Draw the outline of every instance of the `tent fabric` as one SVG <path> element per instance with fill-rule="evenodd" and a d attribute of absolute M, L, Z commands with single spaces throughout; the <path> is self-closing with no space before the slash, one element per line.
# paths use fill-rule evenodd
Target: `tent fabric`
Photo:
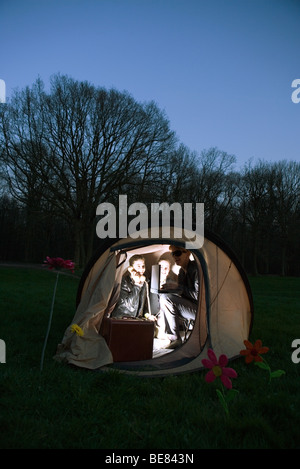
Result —
<path fill-rule="evenodd" d="M 227 245 L 215 235 L 206 231 L 203 246 L 192 251 L 194 259 L 197 264 L 200 276 L 200 292 L 195 323 L 188 339 L 183 345 L 172 351 L 164 351 L 151 359 L 139 362 L 113 363 L 112 355 L 104 339 L 99 333 L 104 314 L 111 311 L 118 298 L 122 275 L 126 270 L 130 256 L 136 254 L 143 254 L 146 258 L 146 264 L 150 265 L 157 262 L 161 254 L 167 252 L 170 244 L 184 245 L 185 239 L 178 239 L 171 235 L 167 238 L 153 239 L 149 236 L 138 240 L 131 238 L 116 240 L 107 240 L 90 261 L 83 275 L 78 289 L 76 313 L 61 342 L 58 346 L 55 360 L 93 370 L 117 368 L 122 372 L 137 374 L 143 376 L 163 376 L 191 372 L 202 368 L 201 360 L 206 357 L 208 348 L 212 347 L 216 354 L 226 354 L 229 359 L 235 358 L 244 346 L 243 341 L 249 337 L 253 318 L 253 305 L 251 291 L 247 277 L 235 255 Z M 83 329 L 84 335 L 80 336 L 70 330 L 74 322 Z"/>
<path fill-rule="evenodd" d="M 83 337 L 71 331 L 71 324 L 66 330 L 61 344 L 58 345 L 57 352 L 55 358 L 56 360 L 86 368 L 93 369 L 113 362 L 111 353 L 104 339 L 99 333 L 101 322 L 109 301 L 115 283 L 116 271 L 116 256 L 107 250 L 91 270 L 82 295 L 82 299 L 76 311 L 72 324 L 77 324 L 83 331 Z"/>

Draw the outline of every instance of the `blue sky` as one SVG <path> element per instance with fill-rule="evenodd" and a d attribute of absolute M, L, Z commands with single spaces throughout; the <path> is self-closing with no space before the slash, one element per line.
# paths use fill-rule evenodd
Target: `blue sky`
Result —
<path fill-rule="evenodd" d="M 267 161 L 289 160 L 300 161 L 300 105 L 292 102 L 292 81 L 300 78 L 300 1 L 295 0 L 0 0 L 0 23 L 1 47 L 0 78 L 5 81 L 8 100 L 13 90 L 31 86 L 39 76 L 48 88 L 50 76 L 57 73 L 66 74 L 75 79 L 88 81 L 96 86 L 115 87 L 121 91 L 126 90 L 138 101 L 155 101 L 165 112 L 180 141 L 193 150 L 200 152 L 213 146 L 236 156 L 238 169 L 252 157 L 254 162 L 260 158 Z"/>

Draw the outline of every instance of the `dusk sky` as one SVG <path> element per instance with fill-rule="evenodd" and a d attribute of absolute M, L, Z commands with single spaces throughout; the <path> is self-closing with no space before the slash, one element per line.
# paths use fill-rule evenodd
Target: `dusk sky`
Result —
<path fill-rule="evenodd" d="M 287 160 L 300 161 L 300 104 L 292 101 L 292 81 L 300 78 L 300 1 L 296 0 L 50 0 L 0 0 L 1 61 L 0 66 L 0 79 L 5 81 L 7 103 L 14 89 L 31 86 L 39 76 L 49 90 L 50 76 L 59 73 L 81 81 L 87 81 L 96 86 L 128 91 L 137 101 L 154 101 L 166 114 L 181 143 L 198 152 L 214 146 L 237 157 L 237 169 L 243 166 L 249 159 L 271 161 Z"/>

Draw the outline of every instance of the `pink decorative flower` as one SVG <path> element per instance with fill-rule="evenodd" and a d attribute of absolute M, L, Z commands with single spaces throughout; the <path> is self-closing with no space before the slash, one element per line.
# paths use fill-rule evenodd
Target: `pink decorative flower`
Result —
<path fill-rule="evenodd" d="M 70 260 L 65 260 L 59 257 L 55 258 L 51 258 L 48 256 L 47 256 L 45 261 L 44 262 L 47 266 L 48 264 L 49 269 L 54 269 L 59 270 L 63 268 L 69 270 L 71 270 L 73 274 L 74 273 L 75 263 Z"/>
<path fill-rule="evenodd" d="M 207 352 L 209 359 L 203 359 L 202 362 L 203 365 L 210 370 L 205 377 L 206 382 L 210 383 L 214 381 L 218 377 L 220 377 L 222 384 L 228 389 L 232 389 L 232 383 L 230 378 L 236 378 L 237 374 L 235 370 L 231 368 L 227 368 L 228 359 L 226 355 L 222 354 L 218 360 L 213 350 L 209 348 Z"/>

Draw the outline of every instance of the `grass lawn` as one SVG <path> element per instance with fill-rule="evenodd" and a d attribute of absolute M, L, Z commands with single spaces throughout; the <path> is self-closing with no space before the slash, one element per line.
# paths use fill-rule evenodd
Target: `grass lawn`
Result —
<path fill-rule="evenodd" d="M 233 380 L 233 386 L 240 392 L 230 404 L 230 416 L 226 416 L 216 396 L 217 383 L 208 384 L 204 381 L 205 371 L 163 378 L 141 378 L 121 375 L 116 371 L 101 373 L 67 367 L 56 362 L 52 358 L 67 326 L 71 323 L 75 310 L 75 300 L 79 278 L 71 275 L 60 275 L 57 291 L 52 324 L 46 350 L 43 373 L 40 372 L 40 360 L 48 322 L 55 279 L 54 272 L 28 268 L 0 267 L 0 338 L 6 342 L 6 363 L 0 364 L 0 448 L 129 449 L 174 449 L 184 451 L 196 449 L 263 448 L 267 449 L 300 448 L 300 365 L 292 362 L 292 341 L 300 338 L 300 278 L 262 277 L 250 278 L 254 299 L 255 313 L 253 330 L 250 338 L 254 341 L 259 338 L 271 350 L 265 356 L 272 370 L 283 369 L 286 374 L 269 382 L 268 373 L 252 364 L 246 365 L 243 358 L 231 362 L 231 366 L 238 372 L 238 378 Z"/>

